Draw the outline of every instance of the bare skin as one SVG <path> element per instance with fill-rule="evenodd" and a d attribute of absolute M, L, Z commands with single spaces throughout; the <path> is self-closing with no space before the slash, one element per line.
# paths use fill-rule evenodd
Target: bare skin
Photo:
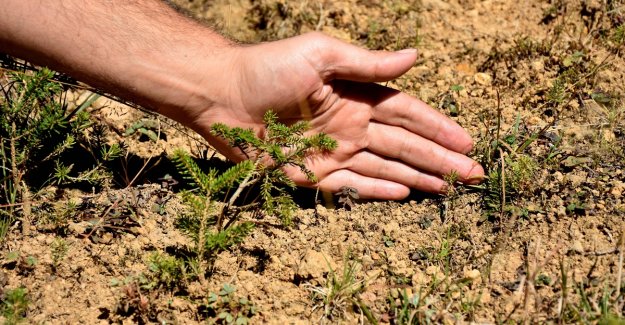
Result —
<path fill-rule="evenodd" d="M 69 74 L 92 85 L 154 110 L 189 126 L 202 135 L 223 154 L 236 161 L 243 159 L 242 154 L 210 134 L 210 125 L 217 122 L 263 131 L 262 116 L 270 107 L 286 122 L 309 118 L 313 132 L 324 132 L 338 141 L 338 149 L 331 154 L 311 160 L 308 167 L 319 177 L 319 184 L 309 184 L 304 176 L 292 169 L 288 174 L 299 184 L 337 193 L 342 186 L 355 187 L 363 198 L 400 199 L 407 196 L 411 188 L 434 193 L 444 191 L 443 175 L 456 171 L 461 182 L 476 183 L 483 177 L 484 171 L 479 164 L 465 155 L 473 146 L 471 136 L 457 124 L 419 100 L 401 92 L 373 83 L 391 80 L 400 76 L 411 68 L 417 57 L 415 49 L 396 52 L 371 52 L 317 33 L 313 33 L 275 42 L 246 46 L 237 44 L 184 17 L 157 0 L 64 0 L 42 1 L 5 0 L 0 9 L 0 52 L 8 53 Z"/>

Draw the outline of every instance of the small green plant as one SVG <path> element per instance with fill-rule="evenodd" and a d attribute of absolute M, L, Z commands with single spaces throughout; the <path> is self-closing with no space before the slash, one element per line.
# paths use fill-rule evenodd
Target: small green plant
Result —
<path fill-rule="evenodd" d="M 52 262 L 52 266 L 53 270 L 57 270 L 58 267 L 62 261 L 65 257 L 69 249 L 69 244 L 64 239 L 60 238 L 55 238 L 50 247 L 51 251 Z"/>
<path fill-rule="evenodd" d="M 394 324 L 401 325 L 406 325 L 419 324 L 423 321 L 429 320 L 434 316 L 435 312 L 433 309 L 429 308 L 429 303 L 424 301 L 423 296 L 424 292 L 419 292 L 415 294 L 408 294 L 406 290 L 400 290 L 398 298 L 389 297 L 389 304 L 390 314 L 393 316 Z"/>
<path fill-rule="evenodd" d="M 458 84 L 453 84 L 455 85 L 450 86 L 450 91 L 457 93 L 457 94 L 465 88 L 463 86 Z"/>
<path fill-rule="evenodd" d="M 157 252 L 150 254 L 148 266 L 151 273 L 152 283 L 151 287 L 161 286 L 170 289 L 183 286 L 186 280 L 188 271 L 187 266 L 183 261 L 173 256 Z"/>
<path fill-rule="evenodd" d="M 206 304 L 204 306 L 207 316 L 209 324 L 226 324 L 245 325 L 250 323 L 250 319 L 254 317 L 257 313 L 257 308 L 249 298 L 245 297 L 239 297 L 235 296 L 236 288 L 229 284 L 225 283 L 222 288 L 218 293 L 210 292 L 206 300 Z"/>
<path fill-rule="evenodd" d="M 625 42 L 625 24 L 621 24 L 621 25 L 615 28 L 614 29 L 611 36 L 611 40 L 614 42 L 617 47 L 622 46 Z"/>
<path fill-rule="evenodd" d="M 441 99 L 438 105 L 440 109 L 448 110 L 451 116 L 459 116 L 461 109 L 461 105 L 458 99 L 459 92 L 464 88 L 459 85 L 452 85 L 449 90 L 441 95 Z"/>
<path fill-rule="evenodd" d="M 139 277 L 133 278 L 133 277 L 125 279 L 122 288 L 123 295 L 118 302 L 115 310 L 116 316 L 127 317 L 132 317 L 132 320 L 137 323 L 144 324 L 156 320 L 155 311 L 148 295 L 150 289 L 147 278 L 140 276 Z M 111 283 L 117 285 L 120 283 Z"/>
<path fill-rule="evenodd" d="M 263 118 L 266 124 L 266 135 L 262 140 L 251 129 L 231 128 L 222 124 L 212 125 L 212 134 L 221 137 L 234 147 L 241 149 L 250 159 L 239 163 L 220 174 L 214 168 L 203 172 L 188 154 L 180 150 L 175 152 L 174 159 L 183 175 L 195 188 L 182 194 L 183 199 L 189 205 L 189 211 L 178 220 L 178 227 L 193 239 L 195 244 L 194 251 L 198 258 L 194 265 L 199 267 L 200 277 L 205 271 L 206 262 L 211 260 L 219 253 L 241 243 L 247 235 L 251 233 L 255 225 L 253 221 L 240 221 L 242 215 L 246 213 L 257 216 L 262 213 L 278 216 L 285 225 L 290 224 L 296 205 L 286 189 L 296 187 L 295 183 L 288 177 L 283 168 L 289 166 L 296 166 L 313 184 L 317 181 L 315 176 L 305 165 L 305 160 L 311 155 L 324 153 L 332 150 L 337 146 L 336 141 L 324 134 L 305 136 L 304 132 L 309 129 L 308 123 L 303 121 L 289 126 L 279 123 L 276 113 L 268 111 Z M 239 207 L 235 204 L 239 198 L 247 198 L 245 205 Z M 227 200 L 222 204 L 219 200 L 224 194 Z"/>
<path fill-rule="evenodd" d="M 443 175 L 443 179 L 445 182 L 447 186 L 447 191 L 446 195 L 453 198 L 457 193 L 457 191 L 456 187 L 458 183 L 459 175 L 457 171 L 453 170 L 448 174 Z"/>
<path fill-rule="evenodd" d="M 21 255 L 19 251 L 12 251 L 6 254 L 6 261 L 11 268 L 15 268 L 19 274 L 23 275 L 27 275 L 34 271 L 39 261 L 33 256 L 29 256 L 25 257 L 26 256 Z"/>
<path fill-rule="evenodd" d="M 538 139 L 545 129 L 529 134 L 522 130 L 520 114 L 518 115 L 513 126 L 504 134 L 500 134 L 501 110 L 498 106 L 498 113 L 497 130 L 489 144 L 484 164 L 488 171 L 484 187 L 484 219 L 499 218 L 506 213 L 516 211 L 514 200 L 526 192 L 530 192 L 534 188 L 532 181 L 538 169 L 538 164 L 537 160 L 525 152 L 528 147 Z"/>
<path fill-rule="evenodd" d="M 513 201 L 524 192 L 529 191 L 533 188 L 532 183 L 533 178 L 538 168 L 538 164 L 534 158 L 524 154 L 520 154 L 515 157 L 511 156 L 507 156 L 503 158 L 503 163 L 498 165 L 489 172 L 486 184 L 486 191 L 484 200 L 487 217 L 497 217 L 506 212 L 512 212 L 515 208 Z"/>
<path fill-rule="evenodd" d="M 125 131 L 123 135 L 126 136 L 130 136 L 137 133 L 148 138 L 150 140 L 156 142 L 159 140 L 161 125 L 159 119 L 140 119 L 140 120 L 130 125 Z"/>
<path fill-rule="evenodd" d="M 26 317 L 26 313 L 28 309 L 29 302 L 26 289 L 22 287 L 10 290 L 8 290 L 0 297 L 1 301 L 0 308 L 0 312 L 5 319 L 5 323 L 3 324 L 9 325 L 18 324 Z"/>
<path fill-rule="evenodd" d="M 67 104 L 63 95 L 66 90 L 55 80 L 56 74 L 49 69 L 44 68 L 31 72 L 8 72 L 0 75 L 0 238 L 10 224 L 21 217 L 24 232 L 30 231 L 31 216 L 39 189 L 52 183 L 63 184 L 70 182 L 85 182 L 96 183 L 106 181 L 109 177 L 103 169 L 104 165 L 98 161 L 90 165 L 84 164 L 78 168 L 75 164 L 75 150 L 79 147 L 88 148 L 95 151 L 111 147 L 95 138 L 102 135 L 90 121 L 90 116 L 86 109 L 93 104 L 100 95 L 90 94 L 82 103 L 75 106 Z M 92 130 L 88 136 L 86 130 Z M 73 161 L 69 164 L 64 162 Z"/>
<path fill-rule="evenodd" d="M 326 323 L 332 323 L 345 318 L 346 313 L 352 308 L 358 311 L 362 314 L 372 323 L 377 323 L 370 310 L 361 300 L 358 296 L 365 290 L 366 282 L 364 279 L 358 279 L 357 275 L 360 270 L 360 264 L 352 260 L 345 260 L 341 273 L 337 274 L 336 270 L 330 269 L 325 285 L 321 286 L 308 286 L 311 293 L 311 297 L 314 303 L 313 311 L 319 310 L 323 311 L 319 322 Z"/>

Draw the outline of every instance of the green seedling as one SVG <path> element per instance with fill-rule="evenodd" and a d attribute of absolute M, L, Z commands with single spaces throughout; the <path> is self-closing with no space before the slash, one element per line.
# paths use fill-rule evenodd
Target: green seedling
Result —
<path fill-rule="evenodd" d="M 430 308 L 423 308 L 422 296 L 423 292 L 419 292 L 415 294 L 409 295 L 405 289 L 399 292 L 399 297 L 395 298 L 391 296 L 389 298 L 389 307 L 390 313 L 393 317 L 394 323 L 400 325 L 408 325 L 419 324 L 423 317 L 428 320 L 436 313 L 432 310 L 427 310 Z M 422 315 L 418 312 L 422 309 Z"/>
<path fill-rule="evenodd" d="M 0 297 L 0 312 L 5 319 L 4 320 L 6 325 L 11 325 L 20 323 L 26 316 L 28 308 L 29 301 L 26 289 L 22 287 L 14 289 L 5 291 L 2 297 Z"/>
<path fill-rule="evenodd" d="M 611 36 L 611 41 L 615 43 L 616 47 L 619 47 L 625 44 L 625 23 L 624 23 L 614 29 Z"/>
<path fill-rule="evenodd" d="M 309 285 L 308 288 L 311 292 L 311 297 L 314 303 L 313 312 L 319 310 L 322 312 L 319 323 L 335 323 L 340 320 L 345 318 L 347 311 L 354 308 L 364 315 L 372 324 L 378 324 L 369 308 L 360 300 L 359 296 L 364 290 L 366 286 L 366 281 L 362 279 L 358 279 L 357 275 L 360 270 L 360 264 L 354 261 L 345 260 L 342 273 L 338 274 L 334 269 L 330 268 L 325 284 L 320 286 L 315 286 Z"/>
<path fill-rule="evenodd" d="M 188 266 L 183 262 L 185 261 L 172 256 L 156 252 L 150 255 L 148 264 L 151 276 L 151 283 L 150 287 L 163 287 L 171 290 L 177 287 L 184 287 L 187 278 L 188 270 L 187 271 Z"/>
<path fill-rule="evenodd" d="M 209 293 L 204 306 L 207 316 L 209 324 L 226 324 L 243 325 L 250 324 L 252 318 L 258 313 L 257 308 L 249 298 L 245 297 L 238 297 L 235 295 L 236 289 L 234 286 L 226 283 L 219 292 L 215 293 L 213 292 Z"/>
<path fill-rule="evenodd" d="M 64 185 L 77 182 L 88 182 L 92 184 L 102 184 L 111 178 L 106 171 L 106 167 L 99 154 L 101 149 L 108 153 L 103 156 L 114 157 L 115 150 L 109 153 L 108 146 L 103 142 L 103 128 L 92 124 L 87 108 L 91 106 L 101 95 L 92 94 L 76 106 L 66 103 L 66 91 L 56 79 L 56 74 L 49 69 L 43 68 L 30 72 L 9 72 L 5 74 L 6 79 L 0 88 L 0 239 L 7 228 L 17 220 L 21 220 L 22 232 L 30 232 L 34 217 L 35 203 L 42 188 L 50 184 Z M 76 160 L 76 152 L 85 149 L 93 154 L 94 161 L 91 165 L 81 160 L 80 168 L 74 164 Z"/>
<path fill-rule="evenodd" d="M 142 119 L 130 125 L 125 131 L 123 135 L 126 136 L 130 136 L 138 133 L 147 137 L 152 141 L 157 142 L 161 133 L 161 124 L 159 120 L 155 119 Z"/>
<path fill-rule="evenodd" d="M 385 246 L 388 247 L 394 247 L 395 245 L 395 240 L 391 237 L 387 235 L 384 235 L 382 238 L 383 241 Z"/>
<path fill-rule="evenodd" d="M 278 216 L 284 225 L 290 224 L 296 205 L 286 189 L 296 187 L 295 183 L 283 171 L 284 166 L 296 166 L 313 183 L 317 181 L 315 176 L 305 165 L 305 160 L 312 155 L 325 153 L 336 148 L 336 142 L 323 133 L 305 137 L 304 132 L 310 128 L 307 122 L 298 122 L 290 126 L 279 123 L 277 115 L 270 111 L 265 114 L 266 132 L 265 139 L 258 138 L 253 130 L 228 127 L 222 124 L 212 125 L 212 134 L 222 138 L 233 146 L 241 149 L 249 158 L 220 174 L 214 168 L 203 172 L 187 153 L 177 150 L 174 159 L 185 179 L 193 184 L 194 190 L 184 192 L 182 196 L 189 208 L 189 212 L 180 218 L 177 223 L 179 228 L 194 240 L 195 245 L 194 250 L 198 257 L 197 264 L 204 274 L 205 262 L 212 260 L 218 253 L 241 243 L 255 227 L 254 221 L 240 221 L 242 215 L 247 212 L 257 216 L 261 213 Z M 239 207 L 235 204 L 240 197 L 246 201 L 245 205 Z M 228 197 L 225 202 L 219 204 L 219 198 L 224 194 Z M 253 190 L 254 186 L 258 186 L 261 191 Z"/>
<path fill-rule="evenodd" d="M 69 249 L 69 244 L 64 239 L 60 238 L 55 238 L 50 247 L 51 251 L 52 263 L 52 269 L 57 270 L 60 264 L 65 257 Z"/>
<path fill-rule="evenodd" d="M 456 97 L 453 93 L 447 92 L 442 97 L 438 105 L 440 109 L 449 111 L 449 114 L 454 117 L 459 115 L 461 108 L 461 106 Z"/>

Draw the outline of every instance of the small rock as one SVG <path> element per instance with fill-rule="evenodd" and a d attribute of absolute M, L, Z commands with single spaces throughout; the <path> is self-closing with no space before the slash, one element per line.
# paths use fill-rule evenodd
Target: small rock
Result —
<path fill-rule="evenodd" d="M 439 11 L 448 9 L 452 6 L 451 5 L 441 0 L 423 0 L 422 3 L 423 7 L 427 10 Z"/>
<path fill-rule="evenodd" d="M 175 310 L 182 310 L 186 308 L 188 304 L 185 300 L 175 297 L 174 298 L 170 300 L 170 302 L 169 307 Z"/>
<path fill-rule="evenodd" d="M 400 228 L 398 222 L 393 220 L 387 224 L 386 223 L 383 227 L 384 234 L 391 236 L 397 233 Z"/>
<path fill-rule="evenodd" d="M 584 248 L 582 242 L 579 240 L 574 240 L 569 250 L 570 252 L 578 254 L 583 254 L 584 252 Z"/>
<path fill-rule="evenodd" d="M 603 129 L 602 136 L 603 140 L 610 143 L 610 142 L 614 142 L 616 140 L 616 136 L 614 132 L 611 130 L 605 129 L 604 131 Z"/>
<path fill-rule="evenodd" d="M 332 259 L 328 255 L 312 250 L 307 251 L 302 260 L 297 271 L 297 275 L 303 278 L 320 278 L 331 269 L 336 271 L 336 266 Z"/>
<path fill-rule="evenodd" d="M 360 297 L 363 301 L 364 302 L 370 305 L 374 303 L 376 301 L 377 297 L 373 292 L 369 291 L 366 291 L 362 293 L 361 292 Z"/>
<path fill-rule="evenodd" d="M 387 256 L 386 256 L 388 263 L 394 266 L 396 266 L 396 264 L 399 260 L 399 258 L 397 253 L 395 250 L 391 250 L 387 252 Z"/>
<path fill-rule="evenodd" d="M 382 270 L 378 269 L 367 272 L 366 271 L 366 276 L 367 282 L 370 282 L 379 278 L 382 273 L 383 273 Z"/>
<path fill-rule="evenodd" d="M 610 193 L 617 198 L 622 196 L 623 192 L 625 189 L 625 183 L 620 181 L 614 181 L 612 184 L 612 189 Z"/>
<path fill-rule="evenodd" d="M 427 283 L 427 277 L 420 271 L 418 271 L 412 276 L 411 280 L 413 285 L 419 285 L 417 286 L 423 285 Z"/>
<path fill-rule="evenodd" d="M 485 290 L 485 291 L 481 293 L 480 302 L 485 305 L 490 303 L 492 299 L 491 300 L 491 295 L 489 290 Z"/>
<path fill-rule="evenodd" d="M 477 279 L 480 278 L 481 274 L 479 270 L 475 269 L 471 270 L 468 270 L 464 272 L 464 277 L 469 279 L 472 280 L 472 281 Z"/>
<path fill-rule="evenodd" d="M 491 85 L 492 81 L 492 77 L 489 75 L 485 73 L 476 73 L 474 76 L 474 81 L 479 84 L 484 86 L 488 86 Z"/>
<path fill-rule="evenodd" d="M 84 221 L 82 222 L 75 223 L 71 223 L 68 225 L 68 229 L 73 233 L 76 234 L 84 234 L 91 225 L 89 222 Z"/>
<path fill-rule="evenodd" d="M 558 171 L 553 174 L 553 175 L 558 182 L 562 182 L 564 179 L 564 175 L 560 172 Z"/>
<path fill-rule="evenodd" d="M 577 187 L 579 186 L 586 181 L 587 177 L 588 176 L 584 173 L 580 175 L 576 174 L 568 174 L 566 178 L 570 182 L 572 186 Z"/>
<path fill-rule="evenodd" d="M 431 276 L 436 274 L 440 271 L 439 270 L 438 266 L 434 265 L 433 265 L 426 267 L 426 274 Z"/>
<path fill-rule="evenodd" d="M 537 72 L 544 72 L 545 67 L 543 62 L 541 61 L 543 60 L 536 60 L 538 61 L 533 61 L 531 64 L 532 69 L 533 69 Z"/>

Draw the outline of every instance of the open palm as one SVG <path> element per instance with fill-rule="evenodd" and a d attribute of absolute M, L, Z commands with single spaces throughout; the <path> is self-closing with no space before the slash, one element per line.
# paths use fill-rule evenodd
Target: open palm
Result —
<path fill-rule="evenodd" d="M 208 126 L 218 121 L 228 125 L 256 129 L 261 136 L 263 131 L 262 117 L 267 109 L 273 109 L 285 123 L 308 118 L 312 127 L 311 132 L 324 132 L 338 141 L 338 148 L 331 154 L 312 158 L 307 165 L 318 176 L 319 184 L 311 184 L 295 168 L 287 173 L 301 186 L 318 186 L 323 190 L 336 192 L 343 186 L 355 187 L 362 197 L 385 199 L 400 199 L 407 196 L 411 188 L 429 192 L 442 192 L 445 188 L 444 175 L 456 172 L 462 182 L 476 182 L 484 175 L 480 164 L 463 155 L 472 149 L 472 141 L 467 132 L 454 122 L 422 102 L 404 93 L 375 83 L 397 78 L 411 68 L 416 58 L 416 51 L 390 52 L 371 52 L 316 33 L 312 33 L 290 39 L 239 48 L 233 58 L 233 83 L 225 86 L 223 95 L 209 112 L 198 117 L 196 124 L 205 130 L 200 130 L 219 151 L 234 160 L 242 160 L 243 156 L 220 140 L 209 135 Z"/>

